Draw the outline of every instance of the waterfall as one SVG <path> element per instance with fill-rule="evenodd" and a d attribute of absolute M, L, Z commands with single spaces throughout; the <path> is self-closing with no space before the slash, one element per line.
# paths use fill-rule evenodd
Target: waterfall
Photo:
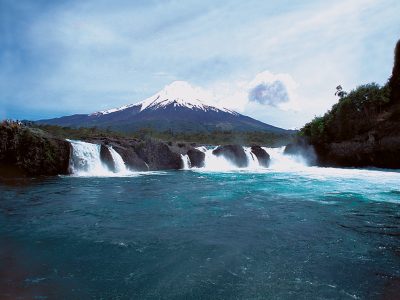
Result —
<path fill-rule="evenodd" d="M 196 147 L 196 149 L 203 152 L 204 153 L 208 150 L 207 147 L 203 146 L 199 146 L 201 147 Z"/>
<path fill-rule="evenodd" d="M 71 144 L 72 148 L 72 153 L 70 161 L 70 168 L 72 173 L 76 175 L 106 175 L 112 172 L 102 163 L 100 156 L 100 145 L 84 142 L 80 141 L 68 140 Z"/>
<path fill-rule="evenodd" d="M 115 166 L 115 171 L 110 170 L 101 160 L 100 152 L 101 148 L 100 144 L 96 144 L 73 140 L 67 140 L 72 145 L 72 151 L 70 159 L 70 167 L 71 173 L 77 176 L 112 176 L 127 175 L 129 172 L 122 158 L 112 147 L 108 147 L 114 162 Z"/>
<path fill-rule="evenodd" d="M 183 164 L 183 169 L 185 170 L 189 170 L 191 167 L 191 162 L 189 157 L 186 153 L 186 155 L 182 155 L 181 153 L 181 157 Z"/>
<path fill-rule="evenodd" d="M 206 170 L 219 171 L 227 170 L 231 170 L 234 165 L 229 161 L 222 156 L 216 156 L 212 153 L 217 147 L 208 148 L 204 147 L 199 147 L 195 149 L 197 149 L 205 153 L 204 167 L 202 169 Z"/>
<path fill-rule="evenodd" d="M 222 155 L 221 156 L 217 156 L 212 153 L 212 152 L 219 147 L 215 147 L 209 148 L 203 147 L 199 147 L 195 149 L 202 151 L 205 155 L 204 167 L 202 169 L 206 170 L 215 171 L 225 171 L 243 169 L 247 169 L 245 168 L 238 168 L 234 163 L 227 159 Z M 257 166 L 258 164 L 258 159 L 257 161 Z M 252 157 L 251 160 L 253 161 Z"/>
<path fill-rule="evenodd" d="M 248 164 L 247 169 L 256 169 L 261 168 L 261 167 L 258 160 L 257 156 L 251 151 L 251 147 L 243 147 L 245 153 L 248 161 Z"/>
<path fill-rule="evenodd" d="M 300 155 L 285 155 L 284 152 L 285 147 L 273 148 L 262 147 L 263 149 L 269 153 L 271 160 L 270 164 L 270 168 L 273 170 L 301 170 L 307 167 L 307 163 L 305 159 Z"/>
<path fill-rule="evenodd" d="M 208 148 L 204 147 L 198 147 L 195 149 L 202 151 L 205 155 L 205 161 L 204 166 L 201 170 L 218 171 L 249 170 L 251 171 L 254 170 L 260 171 L 265 170 L 278 170 L 276 171 L 285 170 L 299 170 L 304 169 L 307 165 L 306 160 L 302 156 L 296 155 L 286 155 L 283 153 L 285 147 L 275 148 L 261 147 L 270 155 L 271 161 L 270 167 L 266 169 L 260 165 L 257 156 L 251 151 L 251 147 L 242 147 L 245 153 L 248 161 L 247 167 L 243 168 L 239 168 L 233 163 L 224 157 L 222 156 L 216 156 L 212 153 L 217 147 Z"/>
<path fill-rule="evenodd" d="M 126 166 L 125 163 L 122 158 L 118 152 L 114 150 L 112 146 L 108 146 L 108 148 L 111 154 L 114 161 L 116 174 L 117 173 L 128 173 L 129 171 Z"/>
<path fill-rule="evenodd" d="M 198 169 L 206 171 L 214 171 L 219 172 L 241 170 L 258 171 L 300 171 L 304 170 L 307 166 L 306 160 L 300 155 L 284 155 L 284 147 L 278 148 L 263 148 L 271 157 L 270 167 L 266 169 L 260 165 L 257 156 L 251 151 L 251 147 L 243 147 L 248 162 L 247 167 L 241 168 L 237 167 L 234 163 L 222 155 L 218 156 L 212 153 L 218 147 L 199 147 L 195 148 L 201 151 L 205 154 L 204 167 Z M 100 150 L 102 145 L 73 140 L 67 140 L 71 143 L 72 149 L 70 160 L 70 169 L 72 174 L 79 176 L 124 176 L 133 174 L 129 170 L 120 154 L 111 146 L 107 146 L 108 149 L 114 162 L 114 170 L 110 170 L 101 160 Z M 184 170 L 196 169 L 198 168 L 192 168 L 189 156 L 180 154 Z"/>

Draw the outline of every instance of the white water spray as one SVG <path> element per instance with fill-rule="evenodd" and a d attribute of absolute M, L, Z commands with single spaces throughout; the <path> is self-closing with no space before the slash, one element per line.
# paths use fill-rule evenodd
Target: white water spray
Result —
<path fill-rule="evenodd" d="M 189 157 L 186 153 L 186 155 L 182 155 L 181 153 L 181 157 L 183 165 L 183 169 L 185 170 L 189 170 L 191 167 L 191 162 Z"/>
<path fill-rule="evenodd" d="M 265 170 L 278 171 L 299 171 L 303 170 L 307 167 L 306 162 L 301 156 L 283 155 L 284 147 L 278 148 L 262 148 L 271 156 L 271 161 L 269 169 L 261 166 L 256 155 L 251 151 L 251 147 L 243 147 L 248 163 L 246 167 L 241 168 L 237 167 L 234 163 L 222 155 L 214 155 L 213 152 L 218 147 L 198 147 L 197 149 L 205 153 L 204 168 L 192 168 L 190 159 L 188 155 L 181 155 L 184 170 L 195 169 L 218 172 L 241 170 L 252 171 L 261 171 Z M 101 160 L 100 151 L 101 145 L 79 141 L 69 140 L 72 146 L 72 154 L 70 160 L 70 167 L 72 174 L 79 176 L 123 176 L 131 174 L 120 154 L 111 146 L 107 147 L 111 155 L 114 162 L 114 170 L 110 170 Z"/>
<path fill-rule="evenodd" d="M 262 147 L 270 156 L 271 162 L 270 167 L 266 168 L 261 165 L 260 164 L 256 155 L 251 151 L 251 147 L 242 147 L 246 155 L 248 163 L 247 167 L 241 168 L 237 167 L 234 163 L 222 156 L 217 156 L 212 153 L 217 147 L 210 148 L 202 147 L 198 147 L 197 149 L 205 153 L 205 166 L 200 170 L 211 171 L 228 171 L 241 170 L 252 171 L 275 170 L 279 171 L 288 170 L 299 170 L 307 167 L 306 161 L 303 157 L 295 155 L 284 155 L 284 148 L 286 147 L 272 148 Z"/>
<path fill-rule="evenodd" d="M 303 169 L 307 167 L 307 163 L 305 159 L 300 155 L 285 155 L 284 152 L 285 147 L 273 148 L 262 147 L 270 156 L 271 161 L 270 162 L 270 169 L 274 170 L 289 171 L 294 171 L 292 170 L 298 171 Z"/>
<path fill-rule="evenodd" d="M 68 140 L 72 146 L 72 152 L 70 160 L 70 168 L 72 173 L 76 175 L 90 176 L 91 175 L 107 176 L 111 173 L 108 169 L 102 162 L 100 156 L 100 145 L 89 143 L 84 142 L 80 141 Z"/>
<path fill-rule="evenodd" d="M 246 155 L 248 162 L 247 170 L 248 169 L 253 170 L 262 168 L 262 167 L 259 163 L 257 156 L 251 151 L 251 147 L 243 147 L 243 149 Z"/>
<path fill-rule="evenodd" d="M 72 174 L 78 176 L 114 176 L 127 175 L 129 172 L 121 156 L 110 146 L 109 149 L 114 162 L 115 168 L 115 173 L 107 167 L 101 160 L 100 152 L 101 146 L 97 144 L 89 143 L 80 141 L 70 140 L 66 140 L 71 143 L 72 151 L 70 161 L 70 169 Z"/>
<path fill-rule="evenodd" d="M 125 163 L 122 158 L 118 152 L 114 150 L 112 146 L 108 146 L 108 148 L 111 154 L 115 165 L 115 169 L 116 173 L 119 173 L 124 174 L 129 173 L 129 171 L 126 166 Z"/>
<path fill-rule="evenodd" d="M 244 152 L 245 152 L 248 163 L 247 167 L 238 168 L 233 162 L 226 158 L 222 155 L 218 156 L 213 154 L 213 151 L 219 147 L 207 148 L 203 146 L 195 149 L 202 151 L 205 155 L 204 167 L 200 170 L 213 171 L 224 171 L 245 170 L 249 170 L 264 169 L 259 163 L 258 158 L 251 151 L 251 147 L 243 147 Z"/>
<path fill-rule="evenodd" d="M 200 169 L 214 171 L 224 171 L 238 169 L 234 164 L 223 156 L 217 156 L 212 153 L 217 147 L 210 148 L 202 147 L 198 147 L 197 149 L 201 151 L 205 154 L 204 167 Z"/>

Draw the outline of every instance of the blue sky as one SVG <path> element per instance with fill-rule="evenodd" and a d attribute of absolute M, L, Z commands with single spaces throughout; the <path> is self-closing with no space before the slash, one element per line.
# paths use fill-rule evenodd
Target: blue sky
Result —
<path fill-rule="evenodd" d="M 76 113 L 87 113 L 142 101 L 175 80 L 184 81 L 209 93 L 211 101 L 277 126 L 288 128 L 299 127 L 316 115 L 323 114 L 336 100 L 333 94 L 336 85 L 342 84 L 346 91 L 368 82 L 385 83 L 391 72 L 394 45 L 400 37 L 400 0 L 276 1 L 235 0 L 227 1 L 160 1 L 90 0 L 86 1 L 0 0 L 0 118 L 37 119 L 53 117 Z"/>

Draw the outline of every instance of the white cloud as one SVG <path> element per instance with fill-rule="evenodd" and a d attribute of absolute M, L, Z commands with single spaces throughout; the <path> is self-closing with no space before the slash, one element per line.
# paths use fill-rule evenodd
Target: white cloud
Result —
<path fill-rule="evenodd" d="M 253 77 L 246 80 L 242 80 L 217 82 L 208 88 L 213 97 L 214 100 L 217 104 L 243 113 L 247 111 L 249 107 L 257 107 L 261 112 L 273 107 L 281 111 L 299 110 L 299 97 L 297 93 L 298 83 L 288 74 L 283 74 L 281 73 L 275 74 L 269 71 L 264 71 L 257 74 Z M 264 101 L 255 101 L 252 98 L 252 94 L 256 88 L 274 85 L 277 82 L 279 82 L 278 86 L 284 90 L 285 99 L 272 99 L 264 99 Z"/>
<path fill-rule="evenodd" d="M 183 80 L 205 88 L 219 104 L 242 112 L 266 122 L 286 127 L 300 126 L 316 115 L 324 113 L 336 100 L 333 95 L 335 86 L 341 84 L 348 90 L 359 84 L 371 81 L 384 82 L 389 75 L 392 61 L 392 50 L 400 28 L 398 14 L 400 4 L 399 0 L 340 0 L 332 2 L 322 0 L 294 1 L 289 5 L 279 1 L 233 0 L 218 2 L 209 0 L 180 2 L 176 1 L 153 2 L 149 1 L 115 1 L 111 4 L 101 1 L 71 1 L 63 5 L 54 5 L 49 9 L 38 7 L 40 15 L 19 21 L 27 26 L 10 35 L 20 40 L 22 51 L 13 51 L 12 60 L 4 59 L 12 68 L 6 68 L 0 57 L 0 78 L 4 80 L 0 105 L 18 106 L 41 113 L 61 115 L 88 112 L 115 107 L 143 100 L 172 81 Z M 257 86 L 266 87 L 280 81 L 287 91 L 288 101 L 266 101 L 262 104 L 249 102 L 249 91 Z M 8 18 L 13 21 L 21 20 L 19 14 Z M 17 64 L 29 64 L 14 72 Z M 28 53 L 28 57 L 17 56 Z"/>

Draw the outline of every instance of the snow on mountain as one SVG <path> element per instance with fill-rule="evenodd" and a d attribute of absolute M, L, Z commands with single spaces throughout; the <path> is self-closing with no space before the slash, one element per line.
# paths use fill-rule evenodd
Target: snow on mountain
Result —
<path fill-rule="evenodd" d="M 223 111 L 235 115 L 239 114 L 232 110 L 212 104 L 210 102 L 211 97 L 201 89 L 192 87 L 191 85 L 184 81 L 175 81 L 165 87 L 160 91 L 154 95 L 138 103 L 121 106 L 122 107 L 96 112 L 89 115 L 92 116 L 97 116 L 104 115 L 120 111 L 122 111 L 134 106 L 140 106 L 140 111 L 143 111 L 147 109 L 159 109 L 171 105 L 175 107 L 182 107 L 194 110 L 211 111 Z"/>
<path fill-rule="evenodd" d="M 100 111 L 87 115 L 90 116 L 96 116 L 105 115 L 116 112 L 124 110 L 133 106 L 138 105 L 136 104 L 128 104 L 130 105 L 125 105 L 118 108 L 109 109 L 109 110 Z"/>
<path fill-rule="evenodd" d="M 262 122 L 223 107 L 220 107 L 214 104 L 212 95 L 199 88 L 195 88 L 185 82 L 180 81 L 176 81 L 167 86 L 152 96 L 138 103 L 126 105 L 120 107 L 97 112 L 92 114 L 78 114 L 51 119 L 38 121 L 38 123 L 72 127 L 91 127 L 106 128 L 123 132 L 135 132 L 144 128 L 150 128 L 158 131 L 189 132 L 234 131 L 263 131 L 277 133 L 286 133 L 286 130 Z"/>

